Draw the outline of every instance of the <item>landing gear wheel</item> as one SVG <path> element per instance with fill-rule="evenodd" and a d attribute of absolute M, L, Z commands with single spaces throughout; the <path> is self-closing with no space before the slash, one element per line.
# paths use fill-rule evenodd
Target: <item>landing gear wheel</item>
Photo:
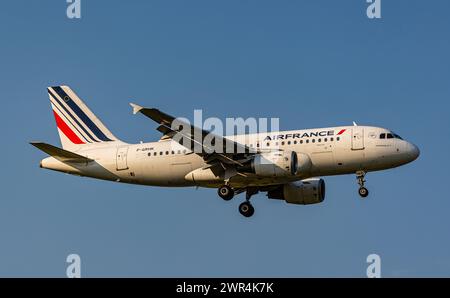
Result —
<path fill-rule="evenodd" d="M 234 196 L 234 191 L 231 187 L 227 185 L 222 185 L 218 190 L 218 194 L 223 200 L 227 201 L 231 200 Z"/>
<path fill-rule="evenodd" d="M 358 191 L 360 196 L 363 198 L 367 197 L 369 193 L 368 189 L 364 187 L 360 187 Z"/>
<path fill-rule="evenodd" d="M 356 174 L 359 187 L 360 185 L 358 192 L 361 197 L 364 198 L 368 196 L 369 192 L 367 188 L 365 188 L 365 181 L 366 183 L 365 177 L 366 173 L 363 171 L 356 172 Z"/>
<path fill-rule="evenodd" d="M 251 217 L 254 213 L 254 207 L 248 202 L 244 202 L 239 205 L 239 211 L 243 216 L 247 217 Z"/>

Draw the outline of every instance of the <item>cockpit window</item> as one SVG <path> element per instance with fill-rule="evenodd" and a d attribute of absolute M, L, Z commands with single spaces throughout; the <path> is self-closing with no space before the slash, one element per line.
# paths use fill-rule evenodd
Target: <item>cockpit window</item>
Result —
<path fill-rule="evenodd" d="M 403 140 L 400 136 L 394 133 L 393 134 L 394 138 L 396 138 L 402 140 Z"/>
<path fill-rule="evenodd" d="M 380 135 L 380 139 L 392 139 L 394 138 L 403 140 L 402 139 L 402 138 L 398 135 L 392 132 L 388 133 L 381 133 Z"/>

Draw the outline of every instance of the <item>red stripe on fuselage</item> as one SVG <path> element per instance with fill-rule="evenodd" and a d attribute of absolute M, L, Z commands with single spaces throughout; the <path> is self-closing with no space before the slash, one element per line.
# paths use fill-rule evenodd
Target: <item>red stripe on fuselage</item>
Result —
<path fill-rule="evenodd" d="M 72 143 L 77 144 L 85 144 L 70 128 L 61 118 L 55 111 L 53 111 L 57 126 Z"/>
<path fill-rule="evenodd" d="M 343 134 L 346 130 L 347 129 L 343 129 L 336 135 L 340 135 Z"/>

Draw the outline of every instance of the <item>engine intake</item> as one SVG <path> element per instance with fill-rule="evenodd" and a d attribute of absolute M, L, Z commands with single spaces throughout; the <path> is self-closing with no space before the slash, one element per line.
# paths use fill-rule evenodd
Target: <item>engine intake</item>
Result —
<path fill-rule="evenodd" d="M 288 183 L 281 186 L 274 190 L 268 191 L 267 195 L 270 199 L 274 199 L 285 200 L 287 203 L 304 205 L 315 204 L 323 202 L 325 198 L 325 183 L 323 179 L 316 178 L 312 178 L 299 181 Z"/>

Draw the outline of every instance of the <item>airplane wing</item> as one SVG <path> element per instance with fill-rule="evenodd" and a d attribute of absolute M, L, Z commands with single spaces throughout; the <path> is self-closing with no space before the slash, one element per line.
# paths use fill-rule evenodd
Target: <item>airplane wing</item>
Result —
<path fill-rule="evenodd" d="M 30 142 L 30 144 L 51 156 L 63 162 L 76 163 L 87 163 L 94 160 L 88 158 L 66 150 L 56 147 L 52 145 L 41 142 Z"/>
<path fill-rule="evenodd" d="M 133 114 L 141 113 L 159 124 L 158 130 L 164 134 L 163 139 L 170 138 L 203 157 L 208 164 L 218 160 L 226 164 L 242 165 L 242 160 L 258 152 L 255 149 L 226 138 L 211 133 L 191 125 L 190 124 L 165 113 L 157 109 L 151 108 L 145 108 L 135 104 L 129 103 L 133 108 Z M 211 140 L 210 144 L 222 144 L 222 148 L 217 148 L 220 150 L 215 150 L 215 148 L 204 144 L 204 140 L 206 136 Z M 175 126 L 173 121 L 176 121 Z"/>

